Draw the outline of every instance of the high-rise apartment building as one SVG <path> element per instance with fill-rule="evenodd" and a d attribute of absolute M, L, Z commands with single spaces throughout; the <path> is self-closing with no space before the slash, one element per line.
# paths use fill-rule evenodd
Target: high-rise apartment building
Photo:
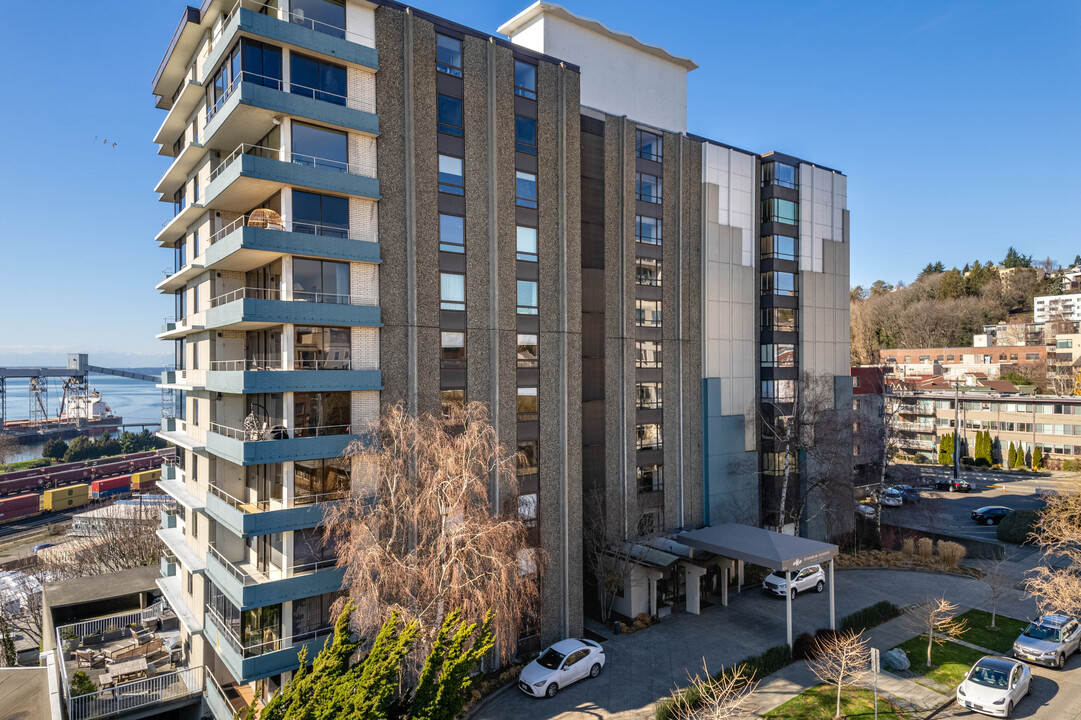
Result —
<path fill-rule="evenodd" d="M 828 376 L 838 410 L 852 404 L 848 364 L 848 224 L 844 174 L 780 153 L 760 155 L 687 133 L 686 75 L 696 64 L 548 3 L 536 3 L 499 29 L 510 41 L 386 0 L 281 0 L 265 3 L 209 0 L 185 11 L 154 81 L 154 92 L 167 115 L 154 140 L 172 161 L 156 190 L 175 210 L 156 240 L 174 251 L 175 268 L 157 289 L 176 296 L 176 315 L 159 336 L 176 345 L 176 365 L 162 384 L 176 402 L 161 435 L 178 446 L 180 459 L 160 483 L 184 508 L 161 532 L 178 569 L 159 583 L 183 621 L 187 662 L 208 667 L 208 703 L 218 717 L 287 681 L 299 646 L 321 644 L 342 576 L 319 530 L 324 507 L 363 481 L 377 457 L 343 461 L 343 451 L 388 402 L 422 413 L 469 400 L 486 402 L 503 443 L 521 451 L 519 512 L 548 558 L 539 622 L 522 637 L 526 645 L 580 633 L 588 585 L 583 559 L 582 528 L 602 523 L 613 540 L 650 538 L 673 530 L 729 521 L 777 524 L 777 447 L 763 425 L 792 413 L 801 372 Z"/>

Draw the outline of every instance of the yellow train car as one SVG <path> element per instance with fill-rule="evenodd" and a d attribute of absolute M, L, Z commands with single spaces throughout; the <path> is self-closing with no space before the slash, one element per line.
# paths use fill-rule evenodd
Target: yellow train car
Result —
<path fill-rule="evenodd" d="M 160 468 L 134 473 L 132 475 L 131 489 L 144 491 L 152 489 L 156 487 L 156 482 L 160 479 L 161 473 Z"/>
<path fill-rule="evenodd" d="M 81 483 L 47 490 L 42 494 L 41 506 L 42 510 L 55 511 L 86 505 L 90 502 L 90 484 Z"/>

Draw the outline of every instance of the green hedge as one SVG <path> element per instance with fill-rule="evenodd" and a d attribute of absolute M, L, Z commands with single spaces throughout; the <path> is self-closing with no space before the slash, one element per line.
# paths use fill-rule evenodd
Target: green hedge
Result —
<path fill-rule="evenodd" d="M 1021 544 L 1027 542 L 1031 533 L 1039 519 L 1039 513 L 1035 510 L 1016 510 L 1004 516 L 997 528 L 997 537 L 1000 541 Z"/>
<path fill-rule="evenodd" d="M 880 601 L 880 602 L 851 614 L 841 619 L 839 630 L 843 632 L 850 630 L 857 632 L 862 631 L 902 615 L 900 608 L 888 601 Z"/>

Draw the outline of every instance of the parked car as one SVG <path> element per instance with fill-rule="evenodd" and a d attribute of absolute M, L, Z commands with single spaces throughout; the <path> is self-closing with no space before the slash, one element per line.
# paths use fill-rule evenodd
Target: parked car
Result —
<path fill-rule="evenodd" d="M 876 509 L 872 506 L 862 502 L 857 504 L 856 512 L 863 517 L 869 520 L 875 519 L 876 515 Z"/>
<path fill-rule="evenodd" d="M 1009 658 L 987 656 L 980 659 L 965 676 L 956 692 L 956 702 L 967 709 L 985 714 L 1009 718 L 1017 703 L 1031 691 L 1031 669 L 1023 663 Z"/>
<path fill-rule="evenodd" d="M 791 597 L 795 598 L 798 593 L 813 589 L 818 592 L 822 592 L 825 586 L 825 573 L 820 565 L 812 565 L 795 572 L 792 579 Z M 762 588 L 766 591 L 779 596 L 785 596 L 789 591 L 783 571 L 774 571 L 763 580 Z"/>
<path fill-rule="evenodd" d="M 554 697 L 560 689 L 586 677 L 597 678 L 605 664 L 604 650 L 599 643 L 584 639 L 564 639 L 548 647 L 521 671 L 518 686 L 521 691 L 535 697 Z"/>
<path fill-rule="evenodd" d="M 900 507 L 903 503 L 903 497 L 899 490 L 892 488 L 887 488 L 880 495 L 879 501 L 882 506 L 895 507 Z"/>
<path fill-rule="evenodd" d="M 996 525 L 1000 523 L 1004 517 L 1014 510 L 1003 506 L 985 506 L 972 511 L 971 516 L 974 521 L 981 524 L 992 525 Z"/>
<path fill-rule="evenodd" d="M 47 548 L 54 547 L 54 543 L 42 543 L 35 545 L 32 549 L 32 553 L 35 554 L 39 551 Z"/>
<path fill-rule="evenodd" d="M 1045 615 L 1029 625 L 1015 641 L 1012 649 L 1014 657 L 1028 661 L 1060 668 L 1064 666 L 1069 655 L 1081 649 L 1081 624 L 1077 618 L 1061 615 Z"/>
<path fill-rule="evenodd" d="M 967 492 L 972 489 L 972 485 L 967 481 L 959 478 L 955 479 L 947 477 L 937 479 L 935 485 L 936 489 L 943 490 L 947 490 L 951 492 L 958 491 Z"/>
<path fill-rule="evenodd" d="M 901 495 L 904 502 L 911 503 L 920 503 L 921 497 L 918 489 L 910 485 L 902 485 L 895 488 Z"/>

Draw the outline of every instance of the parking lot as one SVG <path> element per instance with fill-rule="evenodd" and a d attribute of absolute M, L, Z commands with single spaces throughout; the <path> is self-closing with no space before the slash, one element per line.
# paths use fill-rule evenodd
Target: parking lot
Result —
<path fill-rule="evenodd" d="M 1031 694 L 1020 702 L 1014 709 L 1013 718 L 1038 718 L 1050 720 L 1076 720 L 1081 717 L 1081 655 L 1074 654 L 1064 670 L 1057 670 L 1031 665 L 1033 677 Z M 965 709 L 953 703 L 935 715 L 936 720 L 941 719 L 965 718 L 974 720 L 986 716 Z"/>

